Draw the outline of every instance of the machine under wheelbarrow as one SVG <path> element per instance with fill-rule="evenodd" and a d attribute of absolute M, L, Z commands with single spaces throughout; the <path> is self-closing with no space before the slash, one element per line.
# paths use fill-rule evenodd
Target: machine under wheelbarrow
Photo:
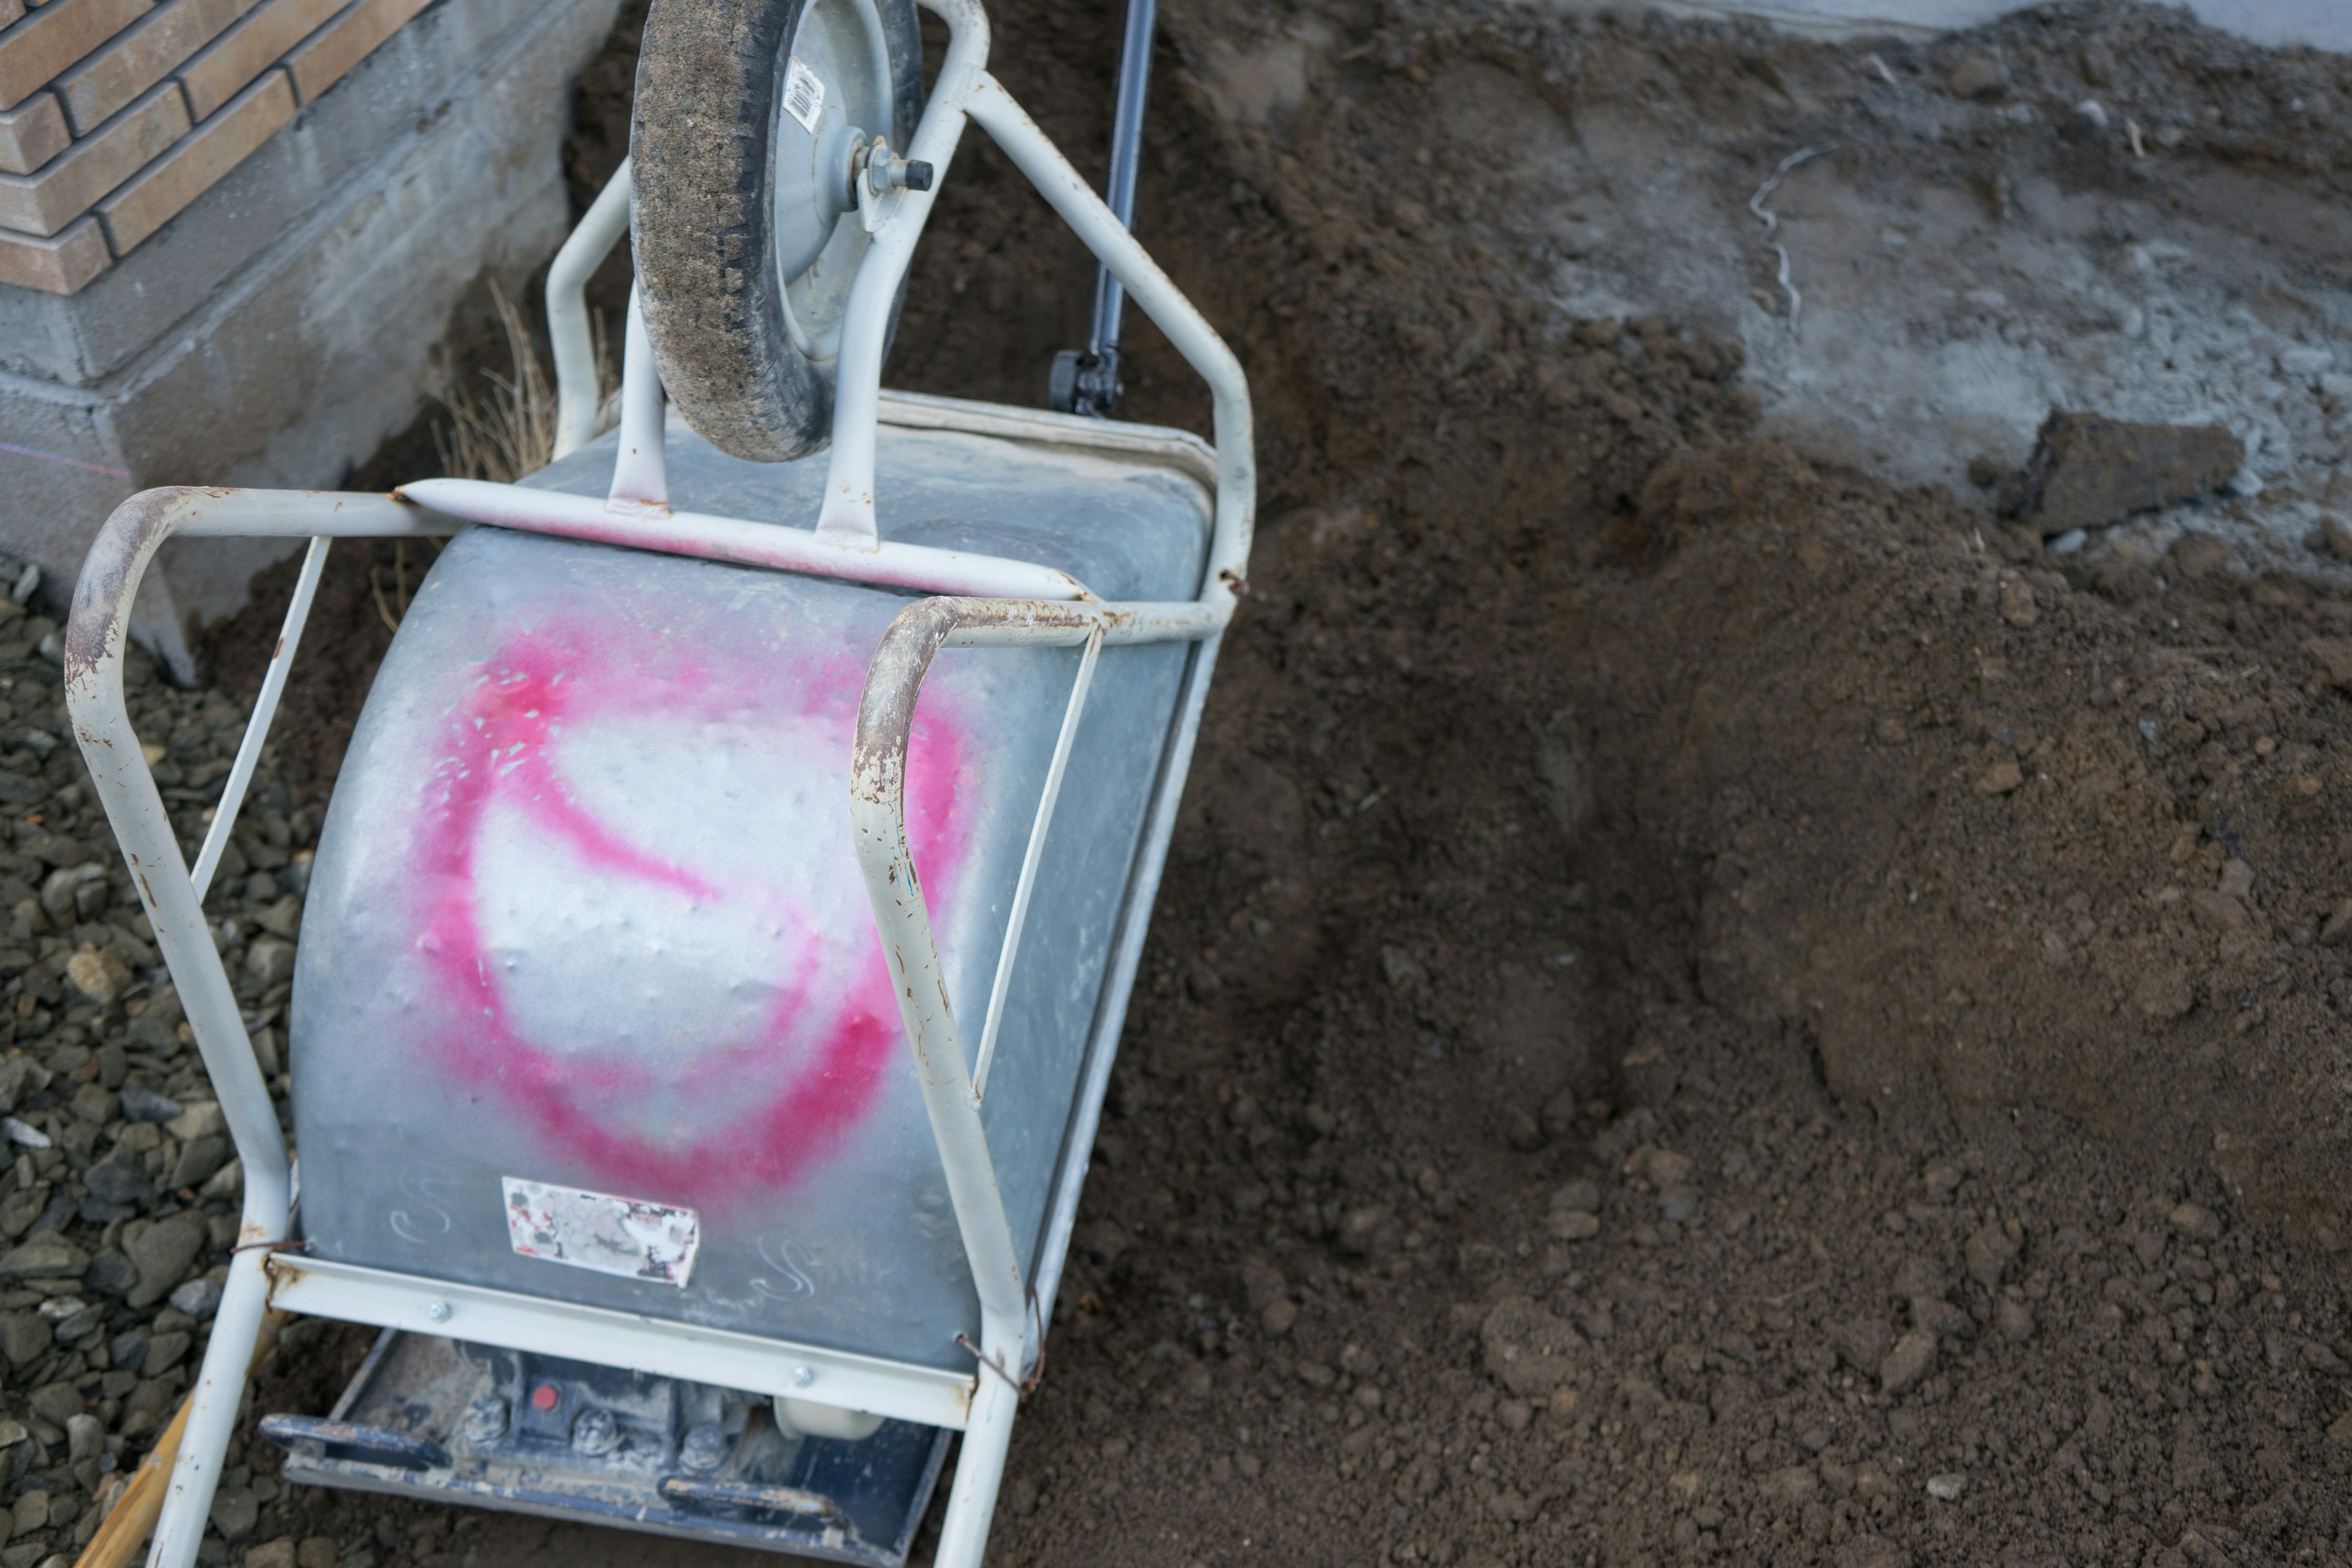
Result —
<path fill-rule="evenodd" d="M 244 1164 L 243 1223 L 149 1559 L 169 1568 L 194 1560 L 268 1308 L 373 1324 L 385 1332 L 333 1410 L 268 1416 L 290 1478 L 876 1563 L 901 1563 L 955 1432 L 963 1435 L 936 1561 L 981 1560 L 1018 1404 L 1035 1369 L 1219 638 L 1244 586 L 1255 491 L 1248 389 L 1229 350 L 992 77 L 980 0 L 928 0 L 951 40 L 927 104 L 907 0 L 656 0 L 647 26 L 632 157 L 560 256 L 549 289 L 562 411 L 557 460 L 515 485 L 439 479 L 384 495 L 177 489 L 134 496 L 104 526 L 79 582 L 64 658 L 73 721 Z M 878 378 L 911 253 L 968 120 L 987 132 L 1211 387 L 1216 437 L 880 390 Z M 205 910 L 333 537 L 448 536 L 377 675 L 318 840 L 289 1001 L 296 1169 Z M 309 538 L 278 649 L 194 866 L 185 860 L 123 703 L 124 628 L 146 564 L 173 536 Z M 616 429 L 599 437 L 580 284 L 626 226 L 636 256 Z"/>

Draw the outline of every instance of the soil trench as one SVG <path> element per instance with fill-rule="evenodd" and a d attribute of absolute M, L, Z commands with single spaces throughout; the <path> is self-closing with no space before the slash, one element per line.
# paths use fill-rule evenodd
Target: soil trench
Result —
<path fill-rule="evenodd" d="M 1496 7 L 1218 0 L 1165 8 L 1137 228 L 1251 374 L 1261 428 L 1261 527 L 1250 598 L 1225 645 L 1036 1394 L 1024 1407 L 994 1530 L 992 1562 L 1927 1566 L 2352 1563 L 2352 596 L 2297 531 L 2347 503 L 2345 224 L 2352 65 L 2272 55 L 2152 8 L 2092 5 L 1933 42 L 1790 40 L 1756 27 Z M 2273 344 L 2278 396 L 2213 382 L 2217 419 L 2273 410 L 2276 439 L 2252 489 L 2101 531 L 2068 554 L 2003 526 L 1945 475 L 1990 452 L 2003 467 L 2016 412 L 1941 425 L 1933 376 L 1875 450 L 1862 395 L 1816 400 L 1758 225 L 1740 209 L 1792 149 L 1827 153 L 1838 193 L 1919 188 L 1937 224 L 2146 253 L 2115 203 L 2227 227 L 2231 215 L 2273 215 L 2260 268 L 2230 275 L 2232 295 Z M 958 158 L 919 255 L 889 374 L 894 385 L 1035 405 L 1052 353 L 1083 342 L 1089 263 L 976 134 Z M 216 1561 L 280 1540 L 346 1567 L 751 1561 L 642 1537 L 302 1489 L 279 1490 L 257 1439 L 234 1457 L 256 1500 Z M 1559 206 L 1532 172 L 1584 157 L 1615 170 L 1623 126 L 1657 139 L 1646 153 L 1729 193 L 1729 236 L 1707 276 L 1743 279 L 1759 299 L 1638 294 L 1640 252 Z M 314 821 L 397 606 L 391 555 L 337 547 L 268 784 L 289 845 Z M 1001 3 L 991 68 L 1086 170 L 1107 135 L 1116 15 Z M 280 1349 L 255 1408 L 323 1411 L 366 1342 L 307 1328 Z M 585 80 L 572 167 L 583 195 L 617 160 L 635 21 Z M 1138 324 L 1123 415 L 1206 428 L 1205 402 L 1163 342 Z M 1808 252 L 1824 342 L 1846 341 L 1881 296 L 1840 296 L 1833 262 Z M 276 611 L 224 630 L 223 687 L 249 698 Z M 1687 310 L 1592 314 L 1601 256 L 1619 297 L 1694 301 Z M 9 1412 L 41 1385 L 94 1375 L 42 1359 L 10 1370 Z M 211 710 L 186 699 L 184 754 L 201 771 Z M 277 908 L 287 888 L 229 889 L 233 920 Z M 2003 191 L 2047 193 L 2053 219 L 2013 216 Z"/>

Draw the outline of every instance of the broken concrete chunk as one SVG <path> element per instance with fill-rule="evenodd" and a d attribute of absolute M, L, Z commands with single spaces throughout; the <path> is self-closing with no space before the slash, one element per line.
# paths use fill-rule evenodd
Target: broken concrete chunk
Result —
<path fill-rule="evenodd" d="M 2037 530 L 2044 537 L 2114 523 L 2136 512 L 2168 505 L 2220 489 L 2243 467 L 2242 443 L 2226 427 L 2148 425 L 2113 420 L 2098 415 L 2053 409 L 2038 432 L 2036 445 L 2024 468 L 2004 487 L 2000 512 Z"/>

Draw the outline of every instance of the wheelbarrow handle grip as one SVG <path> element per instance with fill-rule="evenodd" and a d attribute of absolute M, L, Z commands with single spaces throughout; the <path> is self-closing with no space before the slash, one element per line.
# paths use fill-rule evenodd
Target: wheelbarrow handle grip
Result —
<path fill-rule="evenodd" d="M 259 1423 L 259 1434 L 284 1448 L 307 1440 L 339 1449 L 362 1461 L 405 1468 L 446 1468 L 451 1465 L 450 1455 L 439 1443 L 384 1427 L 291 1415 L 272 1415 Z"/>
<path fill-rule="evenodd" d="M 662 1479 L 657 1487 L 662 1498 L 684 1508 L 719 1510 L 743 1510 L 830 1517 L 840 1511 L 832 1499 L 798 1487 L 707 1480 L 675 1476 Z"/>

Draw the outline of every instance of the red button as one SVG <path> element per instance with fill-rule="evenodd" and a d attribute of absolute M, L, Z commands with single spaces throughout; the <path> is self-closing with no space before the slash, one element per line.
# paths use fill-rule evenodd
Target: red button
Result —
<path fill-rule="evenodd" d="M 551 1411 L 559 1402 L 560 1395 L 555 1386 L 550 1384 L 544 1384 L 538 1386 L 531 1394 L 531 1402 L 535 1408 L 541 1411 Z"/>

